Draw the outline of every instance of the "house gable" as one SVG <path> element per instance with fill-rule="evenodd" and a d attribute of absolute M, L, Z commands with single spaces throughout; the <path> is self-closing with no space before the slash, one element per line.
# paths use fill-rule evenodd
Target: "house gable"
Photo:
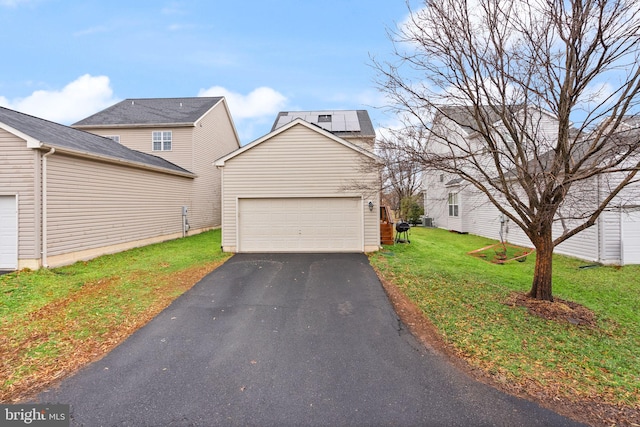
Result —
<path fill-rule="evenodd" d="M 266 142 L 287 131 L 295 126 L 302 126 L 348 148 L 368 157 L 372 160 L 377 161 L 378 157 L 374 154 L 333 134 L 300 118 L 298 118 L 262 137 L 215 161 L 215 166 L 219 167 L 223 167 L 226 162 Z"/>

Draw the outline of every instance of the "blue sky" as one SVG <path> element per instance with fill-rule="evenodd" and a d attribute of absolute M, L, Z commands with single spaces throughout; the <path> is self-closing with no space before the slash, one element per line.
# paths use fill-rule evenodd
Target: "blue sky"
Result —
<path fill-rule="evenodd" d="M 70 124 L 125 98 L 203 96 L 226 96 L 243 144 L 268 133 L 278 111 L 295 110 L 368 109 L 376 127 L 388 125 L 394 120 L 377 107 L 384 106 L 384 98 L 374 85 L 375 73 L 371 66 L 370 55 L 383 59 L 391 54 L 392 46 L 386 33 L 409 15 L 404 0 L 250 0 L 118 1 L 0 0 L 0 39 L 2 43 L 3 63 L 0 69 L 0 105 L 66 124 Z"/>

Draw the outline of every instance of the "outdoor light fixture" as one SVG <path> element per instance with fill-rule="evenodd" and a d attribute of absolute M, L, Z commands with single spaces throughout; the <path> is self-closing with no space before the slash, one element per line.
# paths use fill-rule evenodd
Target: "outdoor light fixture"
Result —
<path fill-rule="evenodd" d="M 373 208 L 374 206 L 372 201 L 369 201 L 368 204 L 369 210 L 372 211 L 373 211 Z"/>

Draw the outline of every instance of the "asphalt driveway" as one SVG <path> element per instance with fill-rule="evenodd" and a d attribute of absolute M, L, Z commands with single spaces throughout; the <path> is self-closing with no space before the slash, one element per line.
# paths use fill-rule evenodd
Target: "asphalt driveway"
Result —
<path fill-rule="evenodd" d="M 418 343 L 400 324 L 366 256 L 359 254 L 298 254 L 246 255 L 237 255 L 215 270 L 112 352 L 37 398 L 38 402 L 71 404 L 72 425 L 167 426 L 259 425 L 264 426 L 308 425 L 355 426 L 391 425 L 398 426 L 571 426 L 580 425 L 527 401 L 518 399 L 476 382 Z"/>

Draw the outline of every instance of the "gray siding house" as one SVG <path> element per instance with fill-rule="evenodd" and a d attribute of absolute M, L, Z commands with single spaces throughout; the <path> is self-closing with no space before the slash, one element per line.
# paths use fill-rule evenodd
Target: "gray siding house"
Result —
<path fill-rule="evenodd" d="M 329 112 L 287 112 L 279 114 L 270 133 L 216 161 L 215 165 L 223 171 L 222 201 L 223 212 L 222 227 L 222 245 L 225 252 L 363 252 L 374 251 L 380 248 L 379 213 L 379 195 L 380 185 L 376 156 L 366 148 L 372 147 L 375 133 L 367 112 L 333 111 Z"/>

